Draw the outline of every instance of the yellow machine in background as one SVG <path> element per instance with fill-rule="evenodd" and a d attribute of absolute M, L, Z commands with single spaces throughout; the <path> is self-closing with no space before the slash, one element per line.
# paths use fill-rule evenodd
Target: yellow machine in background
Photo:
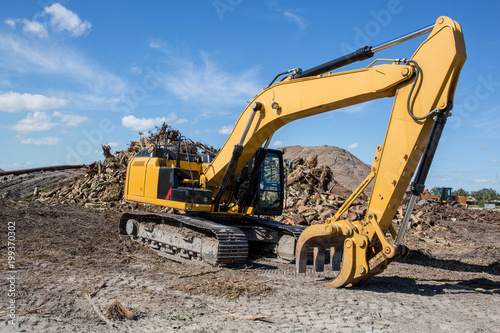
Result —
<path fill-rule="evenodd" d="M 422 191 L 441 133 L 452 108 L 453 98 L 460 71 L 466 58 L 464 39 L 459 24 L 446 17 L 440 17 L 434 25 L 375 47 L 364 47 L 350 54 L 305 71 L 296 69 L 279 74 L 243 111 L 228 139 L 218 154 L 192 154 L 177 147 L 170 146 L 165 132 L 165 140 L 138 154 L 128 165 L 125 197 L 129 200 L 180 209 L 186 214 L 160 214 L 141 212 L 125 213 L 120 220 L 120 232 L 149 245 L 165 255 L 188 260 L 202 260 L 211 264 L 240 265 L 246 261 L 249 253 L 257 252 L 295 262 L 299 272 L 305 272 L 309 250 L 314 249 L 314 266 L 317 271 L 323 270 L 327 253 L 333 266 L 337 268 L 342 264 L 337 276 L 326 285 L 336 287 L 358 284 L 383 271 L 388 264 L 407 250 L 402 244 L 405 229 L 416 199 Z M 282 152 L 268 148 L 273 133 L 291 121 L 383 97 L 395 97 L 384 143 L 376 147 L 371 173 L 333 217 L 305 229 L 284 224 L 260 216 L 280 215 L 283 208 L 284 177 Z M 365 68 L 342 72 L 330 72 L 347 64 L 372 57 L 374 53 L 409 39 L 426 33 L 430 34 L 409 60 L 376 60 Z M 341 220 L 342 215 L 372 180 L 374 182 L 366 214 L 361 221 Z M 411 187 L 412 197 L 400 230 L 397 234 L 390 224 L 413 177 Z M 273 83 L 279 76 L 289 74 L 281 82 Z"/>
<path fill-rule="evenodd" d="M 437 195 L 431 194 L 427 189 L 422 192 L 421 198 L 425 199 L 429 199 L 439 204 L 444 205 L 442 204 L 450 205 L 456 207 L 468 207 L 465 196 L 452 195 L 452 188 L 446 187 L 437 188 Z"/>

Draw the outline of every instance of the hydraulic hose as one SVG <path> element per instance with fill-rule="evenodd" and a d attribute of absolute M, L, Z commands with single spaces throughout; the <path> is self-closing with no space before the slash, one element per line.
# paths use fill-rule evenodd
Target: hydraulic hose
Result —
<path fill-rule="evenodd" d="M 407 109 L 409 114 L 413 119 L 418 121 L 423 120 L 430 116 L 431 115 L 440 111 L 438 108 L 434 109 L 424 116 L 420 117 L 415 116 L 413 113 L 411 106 L 411 98 L 413 94 L 413 92 L 417 84 L 418 80 L 419 79 L 421 70 L 417 62 L 413 60 L 411 60 L 406 63 L 411 64 L 413 64 L 415 68 L 415 78 L 410 91 L 407 102 Z"/>

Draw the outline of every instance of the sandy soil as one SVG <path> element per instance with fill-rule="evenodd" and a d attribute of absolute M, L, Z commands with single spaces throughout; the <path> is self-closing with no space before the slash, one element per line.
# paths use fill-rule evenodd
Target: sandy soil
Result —
<path fill-rule="evenodd" d="M 79 207 L 28 206 L 27 202 L 0 201 L 0 261 L 1 315 L 4 320 L 0 325 L 0 331 L 14 332 L 240 332 L 497 332 L 500 322 L 500 223 L 484 223 L 480 221 L 439 221 L 434 228 L 423 233 L 410 231 L 407 240 L 412 251 L 409 257 L 392 263 L 384 273 L 355 288 L 328 289 L 319 282 L 332 273 L 296 275 L 293 266 L 260 260 L 248 262 L 247 267 L 236 270 L 200 265 L 184 265 L 159 257 L 149 249 L 118 236 L 117 227 L 119 213 L 110 211 L 100 212 Z M 103 315 L 115 299 L 135 314 L 135 320 L 111 319 L 107 325 L 98 315 L 96 309 Z M 9 273 L 7 247 L 9 222 L 15 222 L 15 273 Z M 16 325 L 9 324 L 8 298 L 7 291 L 15 286 Z"/>

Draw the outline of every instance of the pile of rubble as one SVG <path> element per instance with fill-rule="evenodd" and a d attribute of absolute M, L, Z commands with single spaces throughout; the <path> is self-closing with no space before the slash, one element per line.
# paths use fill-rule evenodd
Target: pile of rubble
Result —
<path fill-rule="evenodd" d="M 94 208 L 114 208 L 119 210 L 136 209 L 155 211 L 166 211 L 165 207 L 126 202 L 123 197 L 127 166 L 130 160 L 142 149 L 155 145 L 165 145 L 172 149 L 195 154 L 200 151 L 212 153 L 217 152 L 214 148 L 185 138 L 177 131 L 171 130 L 165 123 L 157 134 L 137 141 L 131 141 L 129 148 L 112 154 L 110 146 L 102 146 L 105 160 L 92 163 L 83 170 L 82 176 L 63 182 L 54 184 L 40 191 L 36 188 L 33 194 L 28 199 L 50 205 L 76 205 Z M 305 226 L 324 222 L 328 217 L 333 217 L 352 192 L 337 182 L 331 168 L 325 165 L 318 165 L 318 155 L 314 155 L 308 160 L 297 156 L 292 162 L 292 169 L 288 173 L 286 179 L 286 189 L 283 215 L 273 218 L 288 224 Z M 411 227 L 421 231 L 430 228 L 439 220 L 454 220 L 473 221 L 479 219 L 499 223 L 498 213 L 450 206 L 431 206 L 424 200 L 419 200 L 411 217 Z M 352 220 L 362 219 L 366 211 L 368 196 L 363 192 L 340 218 Z M 408 194 L 404 199 L 394 219 L 396 225 L 403 219 L 409 196 Z"/>
<path fill-rule="evenodd" d="M 39 202 L 51 205 L 67 204 L 70 205 L 79 205 L 96 208 L 105 207 L 114 207 L 126 204 L 122 201 L 126 174 L 126 170 L 129 160 L 146 144 L 146 140 L 140 140 L 143 142 L 132 141 L 128 150 L 116 151 L 114 156 L 110 152 L 110 146 L 102 146 L 105 159 L 101 164 L 101 161 L 94 162 L 86 167 L 82 176 L 71 181 L 59 183 L 50 186 L 39 192 L 36 189 L 30 199 Z"/>
<path fill-rule="evenodd" d="M 54 184 L 40 191 L 36 190 L 28 199 L 50 205 L 79 205 L 91 208 L 116 208 L 120 209 L 141 207 L 139 208 L 156 211 L 165 209 L 162 207 L 128 203 L 123 200 L 123 194 L 126 177 L 127 164 L 141 150 L 149 147 L 154 144 L 166 145 L 175 150 L 180 146 L 180 151 L 195 154 L 199 151 L 212 153 L 217 152 L 214 148 L 198 142 L 194 142 L 181 136 L 179 132 L 171 129 L 168 125 L 163 124 L 158 133 L 147 138 L 143 137 L 138 141 L 131 141 L 128 149 L 117 151 L 112 155 L 110 145 L 102 145 L 105 160 L 94 162 L 86 167 L 82 176 L 69 181 Z"/>
<path fill-rule="evenodd" d="M 292 162 L 293 169 L 286 178 L 287 188 L 283 215 L 274 219 L 290 224 L 299 225 L 309 225 L 313 224 L 324 223 L 326 218 L 333 217 L 338 210 L 349 196 L 350 192 L 335 180 L 330 168 L 324 165 L 318 166 L 317 162 L 318 156 L 314 154 L 309 161 L 299 157 L 295 158 Z M 367 200 L 366 195 L 362 194 L 359 198 L 355 200 L 352 206 L 341 217 L 352 220 L 359 219 L 363 216 L 366 208 Z"/>
<path fill-rule="evenodd" d="M 484 209 L 477 209 L 462 207 L 454 207 L 450 205 L 430 205 L 426 199 L 421 199 L 416 202 L 416 206 L 410 217 L 411 227 L 419 231 L 422 230 L 426 230 L 435 226 L 436 222 L 441 221 L 451 221 L 474 222 L 480 221 L 495 224 L 500 224 L 500 211 L 494 209 L 490 210 Z M 395 222 L 398 223 L 403 219 L 407 204 L 407 199 L 401 205 L 395 218 Z"/>
<path fill-rule="evenodd" d="M 292 161 L 293 169 L 286 178 L 287 186 L 283 215 L 273 219 L 290 224 L 307 226 L 313 224 L 324 223 L 327 218 L 334 216 L 352 192 L 341 185 L 335 180 L 331 170 L 328 166 L 318 166 L 316 154 L 308 161 L 299 156 Z M 410 217 L 410 228 L 420 231 L 431 229 L 440 221 L 462 221 L 467 222 L 484 221 L 500 225 L 500 212 L 495 210 L 481 210 L 462 207 L 454 207 L 446 205 L 430 205 L 428 201 L 424 199 L 418 200 Z M 362 193 L 351 206 L 340 218 L 351 220 L 358 220 L 364 218 L 368 202 L 368 196 Z M 393 220 L 393 225 L 399 225 L 404 217 L 411 194 L 407 192 Z"/>

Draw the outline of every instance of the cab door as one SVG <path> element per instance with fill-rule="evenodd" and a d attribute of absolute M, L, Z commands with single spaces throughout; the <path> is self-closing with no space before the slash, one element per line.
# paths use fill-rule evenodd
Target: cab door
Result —
<path fill-rule="evenodd" d="M 282 153 L 279 151 L 269 150 L 261 167 L 257 185 L 257 200 L 254 212 L 254 214 L 277 215 L 281 215 L 283 207 L 284 187 L 284 175 Z"/>
<path fill-rule="evenodd" d="M 145 188 L 146 171 L 147 165 L 151 157 L 135 157 L 129 164 L 128 169 L 127 176 L 127 195 L 144 196 Z"/>

